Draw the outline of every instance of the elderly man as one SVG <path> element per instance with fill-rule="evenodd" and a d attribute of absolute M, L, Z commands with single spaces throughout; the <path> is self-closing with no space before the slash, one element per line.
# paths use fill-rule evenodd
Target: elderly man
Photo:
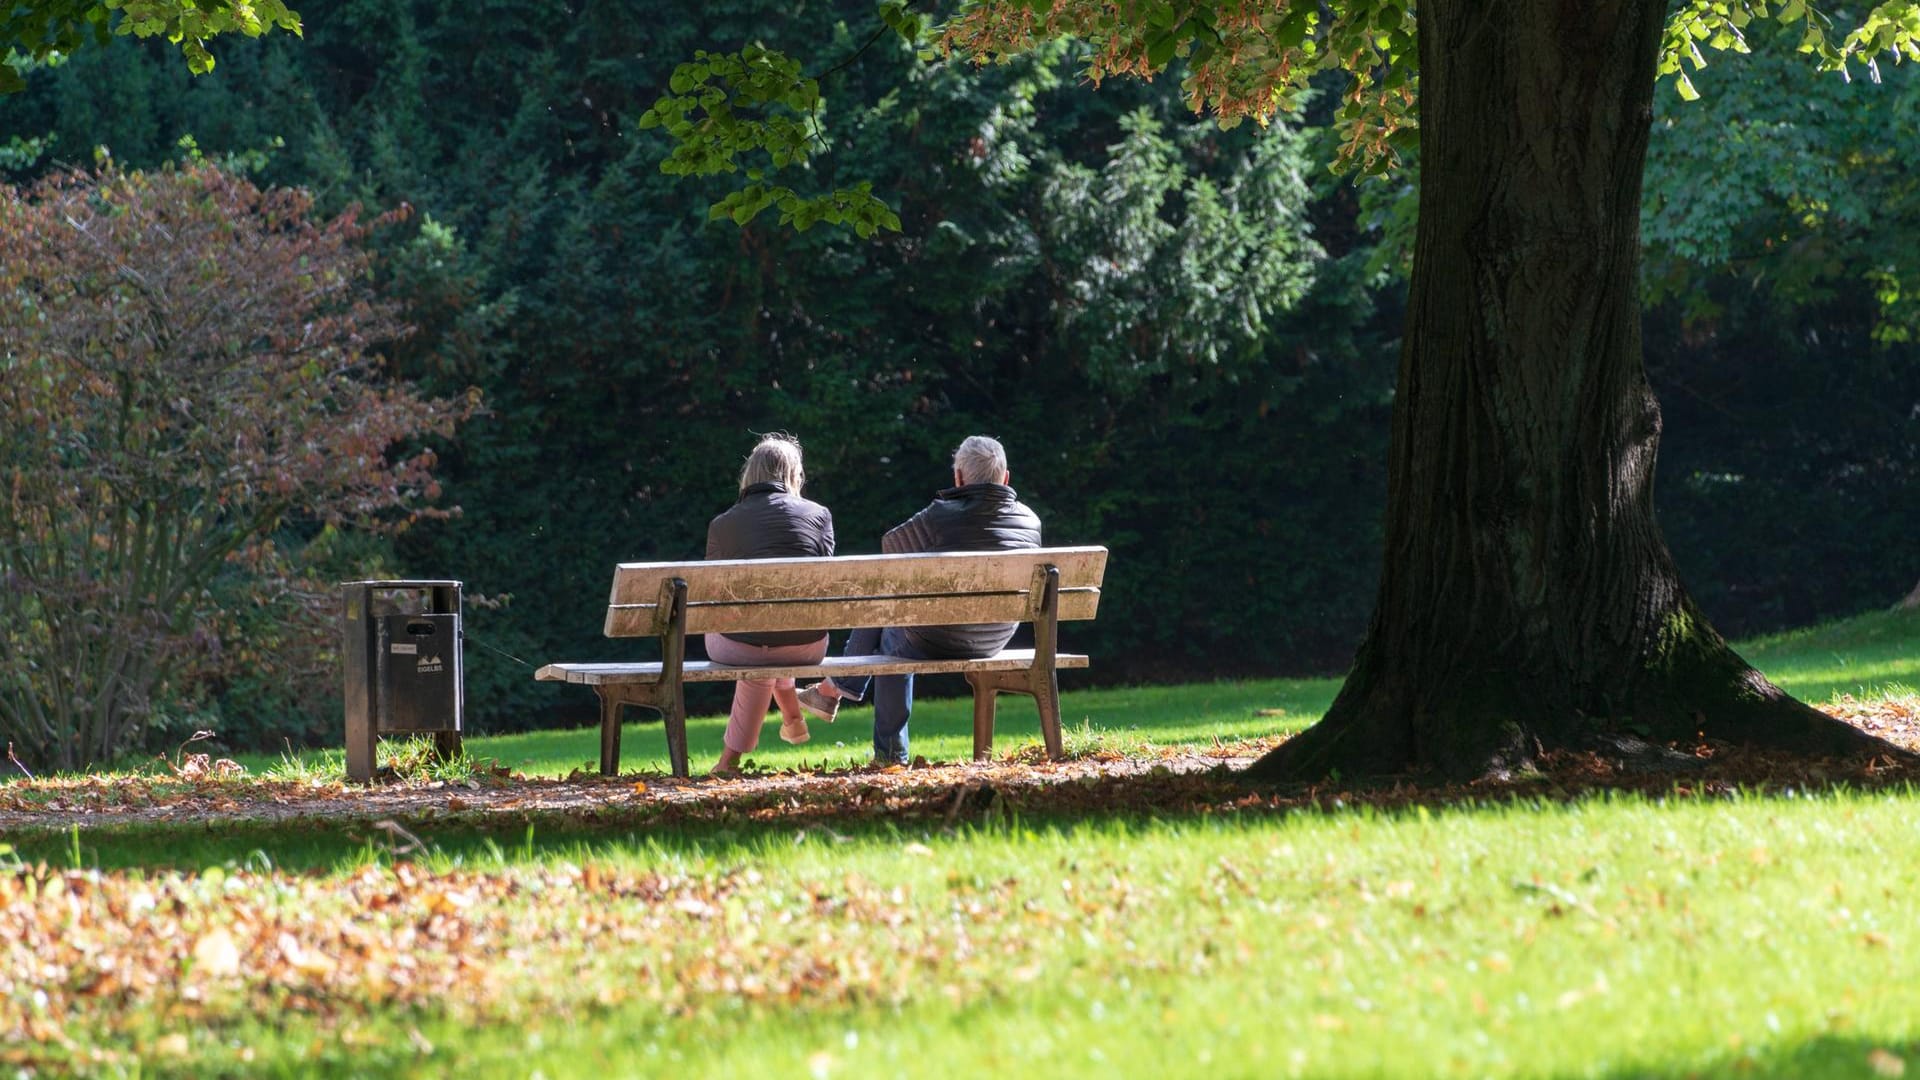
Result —
<path fill-rule="evenodd" d="M 1032 510 L 1019 502 L 1012 487 L 1004 447 L 995 439 L 978 435 L 965 438 L 952 457 L 954 487 L 940 492 L 931 504 L 884 535 L 881 550 L 887 554 L 1014 550 L 1041 546 L 1041 523 Z M 913 674 L 827 679 L 798 693 L 802 710 L 831 722 L 842 700 L 864 700 L 871 682 L 874 695 L 874 764 L 881 765 L 908 763 L 908 722 L 912 705 Z M 855 630 L 848 639 L 845 655 L 883 654 L 918 659 L 991 657 L 1008 643 L 1018 624 L 980 624 Z"/>

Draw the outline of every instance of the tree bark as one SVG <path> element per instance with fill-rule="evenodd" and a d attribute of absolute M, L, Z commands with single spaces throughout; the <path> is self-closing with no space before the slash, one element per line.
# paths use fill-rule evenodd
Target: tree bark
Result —
<path fill-rule="evenodd" d="M 1638 279 L 1641 182 L 1665 0 L 1492 4 L 1479 0 L 1420 0 L 1419 17 L 1421 158 L 1420 214 L 1392 431 L 1384 572 L 1368 634 L 1343 689 L 1323 720 L 1255 764 L 1254 779 L 1297 780 L 1433 768 L 1450 777 L 1490 776 L 1529 765 L 1541 751 L 1711 737 L 1821 752 L 1898 751 L 1791 699 L 1735 654 L 1686 595 L 1654 518 L 1652 488 L 1660 415 L 1643 369 Z"/>

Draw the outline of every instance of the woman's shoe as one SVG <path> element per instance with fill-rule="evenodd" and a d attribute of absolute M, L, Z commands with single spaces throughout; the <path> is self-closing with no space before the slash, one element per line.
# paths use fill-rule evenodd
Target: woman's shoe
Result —
<path fill-rule="evenodd" d="M 805 712 L 829 723 L 834 721 L 840 702 L 839 696 L 832 696 L 822 691 L 823 682 L 798 690 L 797 697 L 801 709 Z M 785 728 L 783 722 L 783 738 Z"/>
<path fill-rule="evenodd" d="M 811 737 L 804 716 L 789 721 L 783 718 L 778 735 L 784 742 L 796 745 L 808 742 Z"/>

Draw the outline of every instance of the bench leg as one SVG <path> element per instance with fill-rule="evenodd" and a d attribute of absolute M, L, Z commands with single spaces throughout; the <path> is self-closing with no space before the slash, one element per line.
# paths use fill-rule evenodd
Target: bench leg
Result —
<path fill-rule="evenodd" d="M 624 703 L 618 695 L 605 689 L 597 689 L 601 704 L 601 738 L 600 769 L 602 776 L 611 777 L 618 775 L 621 733 L 620 728 L 621 707 Z"/>
<path fill-rule="evenodd" d="M 1051 760 L 1059 761 L 1064 758 L 1057 673 L 1050 668 L 1044 678 L 1035 680 L 1034 695 L 1036 701 L 1043 738 L 1048 756 Z"/>
<path fill-rule="evenodd" d="M 1044 745 L 1050 760 L 1058 761 L 1064 759 L 1057 674 L 1050 669 L 1043 673 L 1025 671 L 968 673 L 967 678 L 974 689 L 974 705 L 975 761 L 985 761 L 990 755 L 997 694 L 1016 693 L 1031 696 L 1036 702 Z"/>
<path fill-rule="evenodd" d="M 679 778 L 688 778 L 690 774 L 689 767 L 684 698 L 681 688 L 676 684 L 664 693 L 661 709 L 673 775 Z"/>
<path fill-rule="evenodd" d="M 633 704 L 651 708 L 661 713 L 666 733 L 669 754 L 674 777 L 686 778 L 689 774 L 688 752 L 683 693 L 678 686 L 643 692 L 634 700 L 617 688 L 595 688 L 601 700 L 601 776 L 612 777 L 619 775 L 622 706 Z"/>
<path fill-rule="evenodd" d="M 989 679 L 984 678 L 978 673 L 969 673 L 967 678 L 973 689 L 973 761 L 984 762 L 990 761 L 997 704 L 998 690 Z"/>

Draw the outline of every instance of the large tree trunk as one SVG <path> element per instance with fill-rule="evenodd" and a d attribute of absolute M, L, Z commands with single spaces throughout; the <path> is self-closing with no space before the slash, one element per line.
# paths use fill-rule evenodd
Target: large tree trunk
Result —
<path fill-rule="evenodd" d="M 1542 750 L 1709 736 L 1828 752 L 1888 747 L 1787 697 L 1732 652 L 1685 594 L 1653 516 L 1652 485 L 1660 416 L 1643 371 L 1638 284 L 1640 190 L 1665 0 L 1492 4 L 1464 0 L 1420 0 L 1421 215 L 1392 430 L 1384 572 L 1370 628 L 1347 682 L 1324 720 L 1257 763 L 1254 778 L 1304 780 L 1432 767 L 1449 776 L 1487 776 L 1525 765 Z"/>

